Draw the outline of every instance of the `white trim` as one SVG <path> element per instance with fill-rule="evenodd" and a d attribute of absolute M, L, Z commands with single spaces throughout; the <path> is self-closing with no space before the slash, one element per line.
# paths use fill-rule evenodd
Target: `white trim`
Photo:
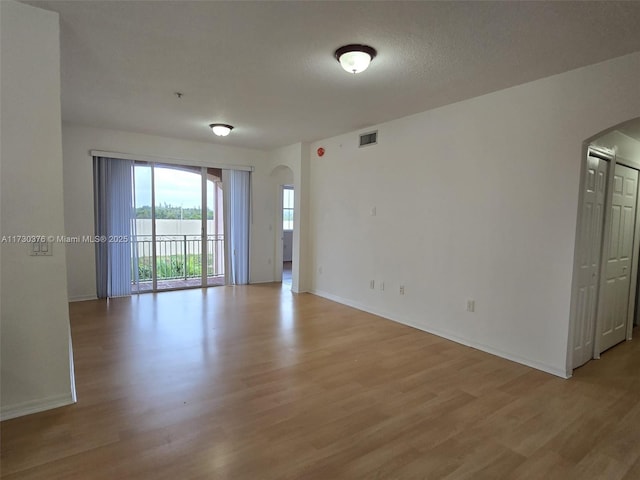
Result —
<path fill-rule="evenodd" d="M 275 249 L 273 257 L 274 258 L 273 267 L 274 282 L 280 283 L 282 282 L 283 268 L 283 248 L 284 240 L 283 217 L 283 205 L 284 189 L 285 185 L 278 185 L 277 194 L 277 202 L 275 226 L 274 230 L 275 240 Z M 295 195 L 294 197 L 294 205 L 295 203 Z M 295 210 L 294 212 L 294 219 L 295 217 Z"/>
<path fill-rule="evenodd" d="M 511 361 L 566 379 L 571 377 L 572 373 L 559 368 L 499 350 L 494 348 L 456 335 L 445 331 L 417 324 L 409 320 L 400 318 L 388 312 L 369 307 L 363 304 L 335 295 L 320 290 L 312 289 L 309 293 L 376 315 L 388 320 L 396 322 L 452 341 L 505 359 Z"/>
<path fill-rule="evenodd" d="M 602 158 L 607 161 L 612 161 L 616 154 L 615 150 L 608 148 L 590 144 L 587 144 L 587 155 L 589 156 L 592 150 L 596 155 L 602 155 L 608 158 Z"/>
<path fill-rule="evenodd" d="M 90 150 L 89 154 L 93 157 L 102 157 L 129 160 L 138 161 L 143 161 L 153 163 L 161 163 L 192 166 L 204 166 L 201 164 L 194 164 L 194 162 L 198 163 L 198 160 L 188 160 L 176 158 L 136 154 L 130 154 L 118 152 L 110 152 L 98 150 Z M 217 164 L 206 165 L 210 168 L 228 169 L 232 170 L 255 171 L 255 166 Z"/>
<path fill-rule="evenodd" d="M 156 203 L 155 167 L 155 163 L 151 163 L 150 167 L 151 190 L 150 188 L 151 198 L 151 231 L 152 247 L 151 251 L 152 257 L 152 292 L 158 292 L 157 283 L 157 248 Z M 140 293 L 140 286 L 138 281 L 138 293 Z"/>
<path fill-rule="evenodd" d="M 77 400 L 77 392 L 75 378 L 75 368 L 73 352 L 73 344 L 72 340 L 71 331 L 69 327 L 69 354 L 70 374 L 71 396 L 71 401 L 76 404 Z"/>
<path fill-rule="evenodd" d="M 93 294 L 91 295 L 82 295 L 70 297 L 68 298 L 68 302 L 80 302 L 84 301 L 97 300 L 97 295 Z"/>
<path fill-rule="evenodd" d="M 0 420 L 2 421 L 44 411 L 69 405 L 76 403 L 73 392 L 69 393 L 53 396 L 42 399 L 29 401 L 13 405 L 5 406 L 3 405 L 0 411 Z"/>
<path fill-rule="evenodd" d="M 201 246 L 200 257 L 201 264 L 201 285 L 207 285 L 208 281 L 207 277 L 208 273 L 208 206 L 207 190 L 208 176 L 206 167 L 201 167 Z M 216 211 L 215 213 L 215 204 L 214 206 L 214 217 L 218 216 Z M 215 185 L 214 183 L 213 194 L 215 197 Z"/>

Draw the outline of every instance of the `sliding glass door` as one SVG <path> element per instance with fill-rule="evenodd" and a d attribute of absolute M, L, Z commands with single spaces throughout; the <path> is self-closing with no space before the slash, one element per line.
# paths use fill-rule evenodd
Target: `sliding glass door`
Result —
<path fill-rule="evenodd" d="M 134 202 L 134 219 L 131 238 L 132 262 L 132 293 L 141 293 L 155 290 L 154 281 L 154 252 L 152 220 L 153 190 L 153 170 L 151 164 L 141 163 L 135 163 L 133 168 Z"/>
<path fill-rule="evenodd" d="M 201 246 L 203 225 L 202 190 L 202 174 L 200 168 L 182 168 L 156 165 L 154 169 L 155 242 L 156 248 L 155 256 L 156 262 L 156 289 L 160 290 L 202 286 L 202 250 Z"/>
<path fill-rule="evenodd" d="M 219 170 L 205 168 L 143 163 L 136 163 L 134 169 L 135 231 L 132 236 L 133 292 L 145 292 L 218 285 L 224 285 L 224 245 L 222 209 L 222 193 Z"/>

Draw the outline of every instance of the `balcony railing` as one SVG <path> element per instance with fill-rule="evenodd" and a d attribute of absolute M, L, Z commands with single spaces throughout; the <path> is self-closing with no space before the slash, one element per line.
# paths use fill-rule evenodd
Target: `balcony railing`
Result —
<path fill-rule="evenodd" d="M 156 272 L 158 280 L 190 279 L 202 277 L 203 264 L 202 259 L 202 235 L 157 235 L 155 240 L 156 254 Z M 140 282 L 147 282 L 152 280 L 153 274 L 153 239 L 151 235 L 132 236 L 132 265 L 134 269 L 132 278 Z M 224 276 L 224 235 L 207 235 L 206 277 L 219 277 Z"/>

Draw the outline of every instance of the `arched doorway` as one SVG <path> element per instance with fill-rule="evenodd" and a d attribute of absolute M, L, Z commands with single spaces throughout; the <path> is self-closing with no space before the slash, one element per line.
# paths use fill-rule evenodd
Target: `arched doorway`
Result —
<path fill-rule="evenodd" d="M 634 325 L 638 326 L 638 263 L 640 240 L 640 214 L 638 189 L 640 174 L 640 117 L 606 130 L 585 141 L 581 181 L 572 289 L 570 347 L 568 360 L 573 370 L 593 358 L 599 358 L 602 352 L 633 336 Z"/>
<path fill-rule="evenodd" d="M 294 258 L 294 233 L 296 229 L 296 220 L 294 210 L 294 200 L 295 196 L 294 175 L 290 167 L 279 165 L 272 170 L 271 174 L 274 196 L 276 198 L 277 212 L 274 231 L 275 237 L 274 266 L 274 280 L 283 282 L 283 288 L 291 289 L 295 269 L 293 264 Z"/>

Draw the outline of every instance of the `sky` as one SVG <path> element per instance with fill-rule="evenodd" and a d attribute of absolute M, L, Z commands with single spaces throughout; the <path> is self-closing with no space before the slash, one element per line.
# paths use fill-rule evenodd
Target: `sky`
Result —
<path fill-rule="evenodd" d="M 165 203 L 175 206 L 181 206 L 184 208 L 200 208 L 201 202 L 201 175 L 177 169 L 169 168 L 164 168 L 156 166 L 155 171 L 156 199 L 156 205 L 161 205 Z M 151 166 L 135 166 L 135 187 L 136 207 L 151 205 Z M 211 182 L 207 183 L 212 186 Z"/>

